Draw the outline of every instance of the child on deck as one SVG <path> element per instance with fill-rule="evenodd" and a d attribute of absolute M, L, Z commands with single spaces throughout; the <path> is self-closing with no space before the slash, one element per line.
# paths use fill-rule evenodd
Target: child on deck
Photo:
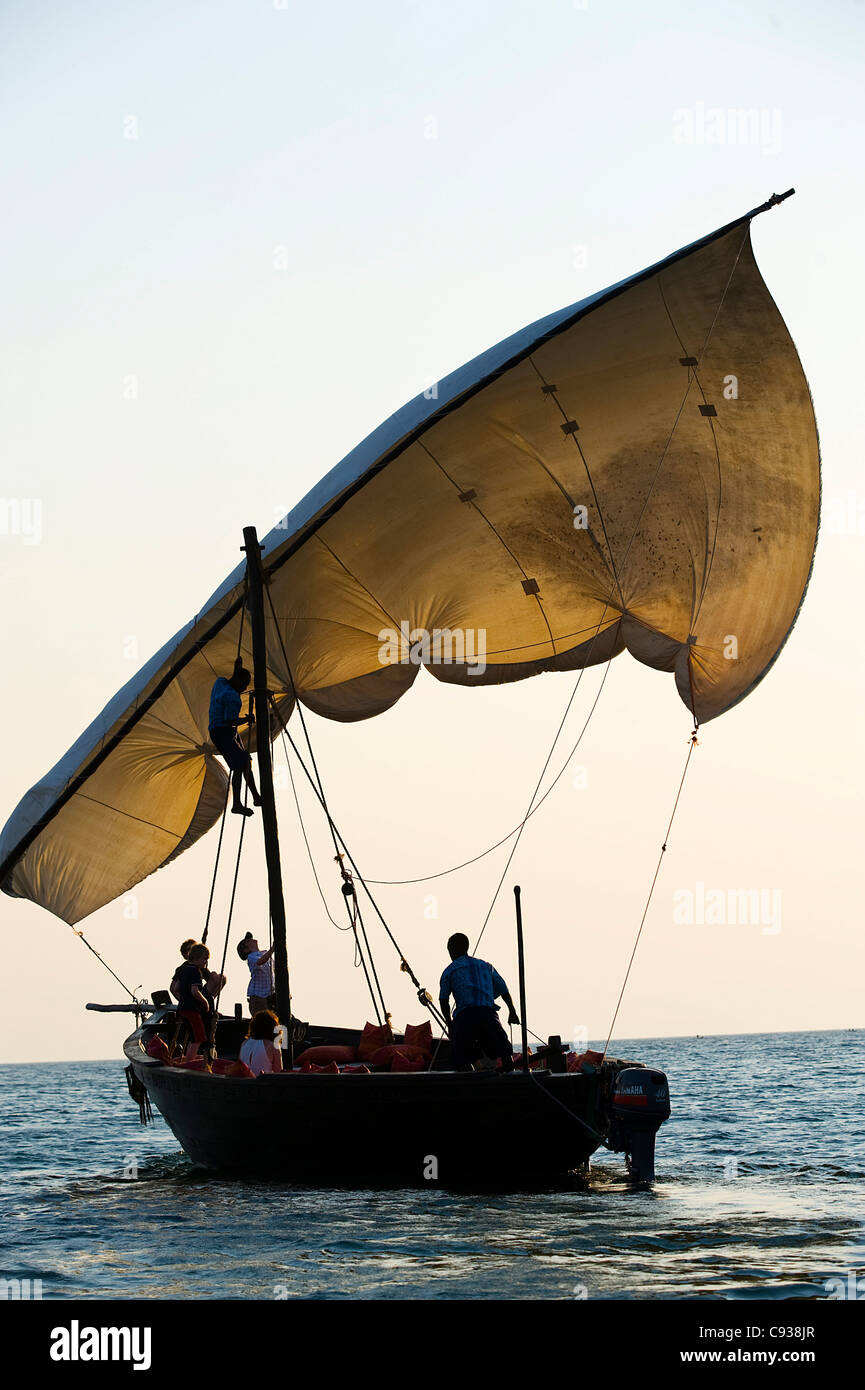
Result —
<path fill-rule="evenodd" d="M 200 944 L 194 944 L 189 951 L 186 963 L 180 967 L 176 976 L 178 991 L 178 1014 L 189 1024 L 192 1036 L 185 1053 L 185 1061 L 196 1059 L 200 1046 L 207 1041 L 208 1029 L 214 1010 L 213 1002 L 205 991 L 205 975 L 209 952 L 207 947 Z"/>
<path fill-rule="evenodd" d="M 226 977 L 214 971 L 205 971 L 204 991 L 214 1005 L 218 996 L 226 983 Z M 191 938 L 184 941 L 180 946 L 181 964 L 177 968 L 170 984 L 170 992 L 175 999 L 179 1001 L 178 977 L 181 967 L 188 961 L 190 949 L 198 944 L 195 938 Z"/>
<path fill-rule="evenodd" d="M 247 932 L 245 938 L 236 946 L 239 957 L 247 962 L 250 972 L 250 980 L 248 988 L 248 1003 L 250 1014 L 254 1015 L 271 1007 L 275 1002 L 271 960 L 274 948 L 262 952 L 257 941 L 251 932 Z"/>

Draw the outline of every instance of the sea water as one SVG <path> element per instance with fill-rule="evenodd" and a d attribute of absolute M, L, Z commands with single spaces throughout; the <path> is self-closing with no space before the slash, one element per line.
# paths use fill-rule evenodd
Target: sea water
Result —
<path fill-rule="evenodd" d="M 144 1129 L 127 1091 L 122 1061 L 0 1066 L 0 1277 L 7 1296 L 38 1291 L 44 1299 L 80 1298 L 649 1299 L 655 1298 L 790 1299 L 865 1296 L 865 1032 L 859 1031 L 617 1041 L 610 1052 L 660 1067 L 669 1075 L 673 1112 L 657 1138 L 657 1181 L 651 1191 L 632 1191 L 625 1180 L 622 1156 L 599 1151 L 588 1182 L 544 1192 L 468 1194 L 433 1186 L 413 1190 L 330 1188 L 221 1179 L 191 1164 L 159 1115 Z M 504 1121 L 500 1137 L 503 1155 L 510 1139 Z"/>

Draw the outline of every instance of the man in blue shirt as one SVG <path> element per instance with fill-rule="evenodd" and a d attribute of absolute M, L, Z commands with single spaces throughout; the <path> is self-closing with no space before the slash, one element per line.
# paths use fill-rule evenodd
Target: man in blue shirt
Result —
<path fill-rule="evenodd" d="M 482 1055 L 501 1060 L 503 1072 L 513 1070 L 512 1050 L 509 1038 L 498 1019 L 495 998 L 500 996 L 509 1008 L 508 1023 L 515 1024 L 520 1022 L 505 982 L 492 965 L 468 954 L 469 941 L 464 933 L 456 933 L 446 943 L 452 961 L 442 974 L 440 985 L 440 1006 L 449 1028 L 454 1068 L 467 1071 Z M 454 1000 L 454 1011 L 452 1020 L 449 999 L 452 993 Z"/>
<path fill-rule="evenodd" d="M 232 813 L 251 816 L 253 811 L 242 804 L 241 797 L 242 778 L 246 780 L 255 807 L 261 803 L 252 771 L 250 755 L 241 743 L 237 730 L 238 725 L 249 723 L 252 716 L 241 717 L 242 700 L 241 695 L 249 685 L 251 676 L 238 656 L 231 678 L 219 677 L 212 686 L 209 710 L 209 735 L 217 750 L 221 754 L 232 773 L 231 781 L 233 796 Z"/>

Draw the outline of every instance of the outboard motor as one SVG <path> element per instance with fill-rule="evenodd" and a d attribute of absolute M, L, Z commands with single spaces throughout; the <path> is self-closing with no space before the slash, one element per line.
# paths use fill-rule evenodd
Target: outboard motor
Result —
<path fill-rule="evenodd" d="M 611 1099 L 611 1117 L 610 1142 L 614 1149 L 625 1152 L 629 1175 L 636 1181 L 646 1183 L 654 1180 L 654 1160 L 655 1136 L 660 1126 L 670 1115 L 669 1089 L 666 1075 L 660 1071 L 648 1068 L 627 1067 L 620 1071 L 616 1079 Z"/>

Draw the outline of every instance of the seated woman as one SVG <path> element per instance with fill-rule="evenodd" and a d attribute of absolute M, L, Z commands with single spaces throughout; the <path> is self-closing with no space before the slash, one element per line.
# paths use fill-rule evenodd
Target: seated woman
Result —
<path fill-rule="evenodd" d="M 256 1077 L 263 1073 L 277 1073 L 283 1071 L 281 1048 L 273 1041 L 279 1034 L 279 1021 L 275 1013 L 270 1010 L 262 1010 L 252 1017 L 246 1039 L 241 1045 L 239 1060 L 247 1065 Z"/>

